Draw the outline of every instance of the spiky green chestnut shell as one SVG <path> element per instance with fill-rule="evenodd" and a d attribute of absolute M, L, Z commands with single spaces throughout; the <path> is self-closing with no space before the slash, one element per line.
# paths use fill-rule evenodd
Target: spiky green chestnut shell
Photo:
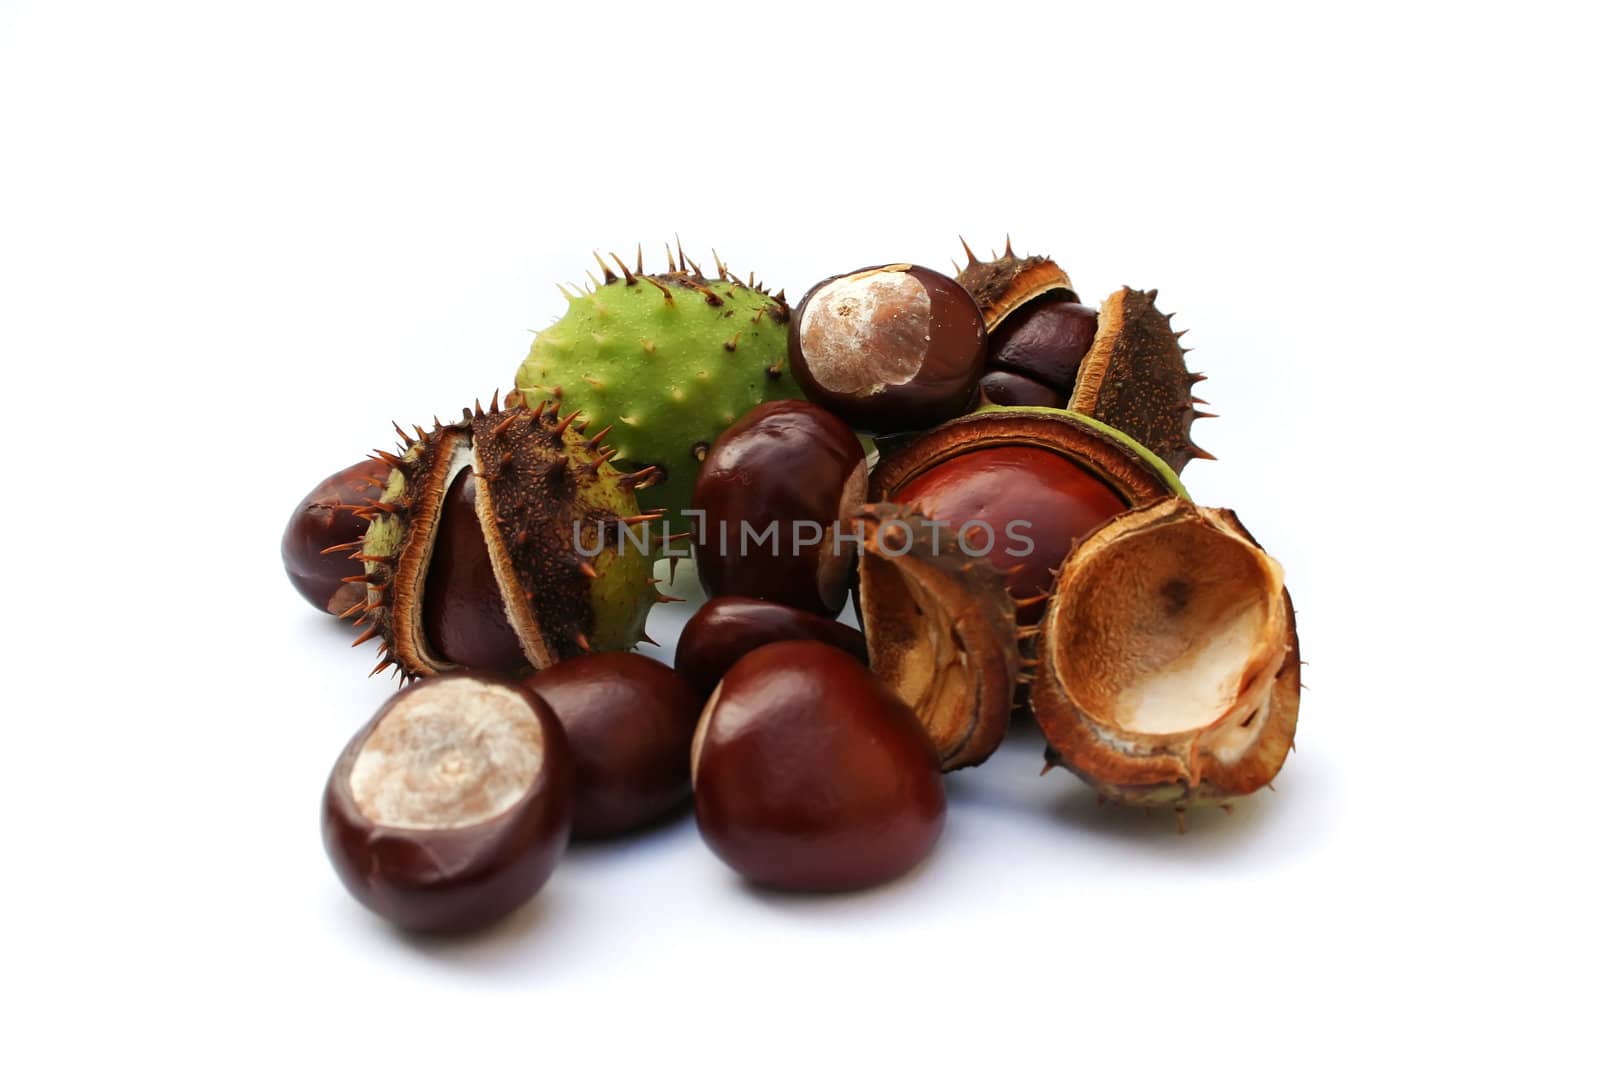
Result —
<path fill-rule="evenodd" d="M 651 476 L 620 472 L 607 461 L 610 450 L 579 430 L 577 413 L 563 417 L 555 404 L 525 406 L 514 396 L 505 408 L 464 409 L 462 421 L 402 435 L 404 454 L 376 452 L 392 469 L 380 500 L 363 511 L 370 523 L 357 557 L 364 562 L 367 597 L 357 623 L 368 628 L 357 643 L 381 637 L 379 670 L 394 667 L 407 678 L 442 673 L 455 668 L 428 641 L 423 620 L 423 596 L 446 492 L 458 472 L 469 464 L 478 479 L 477 513 L 507 619 L 516 634 L 531 672 L 583 652 L 629 649 L 641 640 L 646 614 L 659 598 L 653 583 L 653 532 L 639 509 L 636 492 Z"/>
<path fill-rule="evenodd" d="M 538 334 L 514 381 L 528 404 L 558 400 L 568 412 L 581 410 L 593 426 L 611 426 L 606 443 L 618 451 L 612 461 L 624 472 L 659 467 L 659 482 L 639 492 L 643 507 L 666 510 L 674 530 L 687 528 L 681 512 L 687 508 L 702 458 L 721 432 L 749 409 L 768 401 L 802 396 L 787 364 L 787 326 L 790 312 L 780 293 L 774 296 L 719 269 L 719 277 L 707 279 L 685 259 L 683 268 L 652 276 L 624 269 L 621 277 L 610 272 L 590 291 L 566 294 L 570 305 L 561 319 Z"/>

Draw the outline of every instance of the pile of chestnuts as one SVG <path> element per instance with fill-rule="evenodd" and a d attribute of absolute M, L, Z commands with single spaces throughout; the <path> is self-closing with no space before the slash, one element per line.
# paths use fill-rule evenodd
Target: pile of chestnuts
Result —
<path fill-rule="evenodd" d="M 595 380 L 581 358 L 562 366 L 560 337 L 541 347 L 540 400 L 518 392 L 412 437 L 325 480 L 293 512 L 281 550 L 292 583 L 316 608 L 364 624 L 404 683 L 345 748 L 325 785 L 323 837 L 337 874 L 360 903 L 406 929 L 444 933 L 483 928 L 517 909 L 548 880 L 569 841 L 646 833 L 690 807 L 709 850 L 750 883 L 788 891 L 844 891 L 876 885 L 912 872 L 935 848 L 947 814 L 943 775 L 987 760 L 1017 714 L 1033 714 L 1047 742 L 1046 766 L 1065 765 L 1107 801 L 1175 810 L 1228 805 L 1272 782 L 1293 742 L 1301 686 L 1293 610 L 1280 569 L 1230 512 L 1192 504 L 1178 474 L 1200 451 L 1188 434 L 1198 412 L 1183 348 L 1150 293 L 1122 288 L 1094 310 L 1051 259 L 1013 254 L 969 260 L 955 277 L 905 262 L 857 270 L 819 282 L 790 312 L 779 293 L 753 314 L 787 325 L 788 357 L 766 371 L 796 393 L 726 412 L 717 438 L 693 443 L 689 461 L 662 445 L 674 477 L 694 476 L 683 513 L 641 506 L 638 495 L 667 475 L 603 444 L 609 430 L 560 409 L 561 375 Z M 632 651 L 662 573 L 690 555 L 707 599 L 680 631 L 672 668 Z M 665 320 L 683 300 L 722 308 L 728 290 L 702 284 L 684 256 L 668 276 L 606 272 L 606 286 L 653 285 Z M 677 389 L 644 338 L 632 373 Z M 706 359 L 736 358 L 738 333 L 709 349 Z M 695 357 L 693 332 L 675 340 L 681 360 Z M 860 629 L 837 620 L 853 600 Z"/>

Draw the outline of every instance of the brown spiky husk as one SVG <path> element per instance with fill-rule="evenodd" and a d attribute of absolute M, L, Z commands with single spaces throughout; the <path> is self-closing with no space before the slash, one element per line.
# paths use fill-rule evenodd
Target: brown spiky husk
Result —
<path fill-rule="evenodd" d="M 477 512 L 500 595 L 531 671 L 592 649 L 589 635 L 596 631 L 591 588 L 604 557 L 586 558 L 574 549 L 575 522 L 608 531 L 607 545 L 616 549 L 618 519 L 638 518 L 632 489 L 648 482 L 649 472 L 621 476 L 608 465 L 601 433 L 586 441 L 574 424 L 582 417 L 576 412 L 563 417 L 558 406 L 527 407 L 512 393 L 502 411 L 497 396 L 488 408 L 463 409 L 461 421 L 403 437 L 408 446 L 403 456 L 378 452 L 393 467 L 384 497 L 363 512 L 370 525 L 359 559 L 365 561 L 366 607 L 357 624 L 369 627 L 361 639 L 381 637 L 379 670 L 392 666 L 406 679 L 442 673 L 456 668 L 430 647 L 423 623 L 423 596 L 445 495 L 456 472 L 468 463 L 478 479 Z M 592 505 L 597 493 L 625 504 L 621 511 Z M 642 633 L 642 610 L 634 639 Z"/>
<path fill-rule="evenodd" d="M 1185 364 L 1185 350 L 1170 325 L 1170 317 L 1155 309 L 1156 290 L 1140 291 L 1124 287 L 1102 303 L 1095 340 L 1081 365 L 1068 407 L 1126 432 L 1151 449 L 1179 474 L 1191 458 L 1215 458 L 1192 442 L 1190 428 L 1197 417 L 1210 417 L 1197 411 L 1190 388 L 1205 376 L 1191 373 Z"/>
<path fill-rule="evenodd" d="M 987 759 L 1004 739 L 1021 666 L 1014 606 L 1003 575 L 986 561 L 962 554 L 953 531 L 897 504 L 868 504 L 856 517 L 861 535 L 859 582 L 855 595 L 873 669 L 912 709 L 931 737 L 945 771 L 976 765 Z"/>
<path fill-rule="evenodd" d="M 1004 252 L 991 261 L 980 261 L 963 239 L 962 243 L 968 262 L 956 275 L 956 281 L 973 296 L 983 314 L 986 328 L 991 333 L 1009 315 L 1018 308 L 1046 294 L 1073 301 L 1078 299 L 1070 278 L 1060 266 L 1047 257 L 1034 255 L 1017 257 L 1008 237 Z"/>
<path fill-rule="evenodd" d="M 1047 762 L 1067 767 L 1108 799 L 1136 805 L 1220 803 L 1255 791 L 1273 781 L 1292 746 L 1299 711 L 1300 661 L 1293 607 L 1278 564 L 1265 554 L 1231 511 L 1197 507 L 1187 500 L 1169 497 L 1110 520 L 1079 543 L 1062 567 L 1041 629 L 1038 672 L 1029 701 L 1047 741 Z"/>

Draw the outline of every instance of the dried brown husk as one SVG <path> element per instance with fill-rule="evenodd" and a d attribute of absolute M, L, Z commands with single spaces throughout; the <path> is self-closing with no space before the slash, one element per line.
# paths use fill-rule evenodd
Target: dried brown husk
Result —
<path fill-rule="evenodd" d="M 868 504 L 855 518 L 861 535 L 857 604 L 873 670 L 911 707 L 931 737 L 945 771 L 976 765 L 989 758 L 1004 738 L 1021 669 L 1015 609 L 1003 575 L 986 561 L 962 554 L 952 531 L 899 504 Z"/>
<path fill-rule="evenodd" d="M 1155 309 L 1156 290 L 1142 291 L 1123 287 L 1101 304 L 1095 341 L 1081 364 L 1067 407 L 1126 432 L 1152 450 L 1178 474 L 1192 458 L 1215 458 L 1192 442 L 1191 429 L 1195 419 L 1213 416 L 1197 410 L 1192 387 L 1206 377 L 1188 370 L 1181 335 L 1170 327 L 1171 316 Z M 989 261 L 980 261 L 963 242 L 969 260 L 956 279 L 974 295 L 991 334 L 1013 313 L 1039 299 L 1079 300 L 1065 271 L 1045 256 L 1015 256 L 1008 238 L 1004 253 Z"/>
<path fill-rule="evenodd" d="M 1140 507 L 1108 522 L 1080 542 L 1061 568 L 1042 626 L 1037 673 L 1029 701 L 1049 745 L 1047 761 L 1067 767 L 1109 799 L 1130 804 L 1188 806 L 1229 801 L 1267 786 L 1280 770 L 1293 741 L 1299 709 L 1300 663 L 1293 607 L 1279 565 L 1262 550 L 1230 510 L 1201 508 L 1184 499 L 1170 498 Z"/>

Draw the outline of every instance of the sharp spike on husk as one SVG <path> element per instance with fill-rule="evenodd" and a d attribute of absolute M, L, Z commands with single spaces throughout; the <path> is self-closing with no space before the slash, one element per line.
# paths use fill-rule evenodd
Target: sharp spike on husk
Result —
<path fill-rule="evenodd" d="M 615 282 L 619 279 L 612 271 L 610 266 L 597 250 L 592 250 L 592 254 L 602 271 L 605 284 L 610 284 Z"/>

